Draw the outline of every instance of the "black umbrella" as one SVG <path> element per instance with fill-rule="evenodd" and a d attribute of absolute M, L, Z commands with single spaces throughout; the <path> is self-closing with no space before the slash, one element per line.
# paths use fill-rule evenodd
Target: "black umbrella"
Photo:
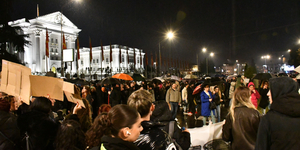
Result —
<path fill-rule="evenodd" d="M 143 75 L 139 74 L 134 74 L 130 77 L 132 77 L 134 81 L 145 81 L 145 77 Z"/>
<path fill-rule="evenodd" d="M 108 77 L 106 78 L 105 78 L 101 81 L 101 85 L 106 84 L 112 85 L 113 84 L 120 84 L 119 80 L 114 78 Z"/>
<path fill-rule="evenodd" d="M 270 73 L 259 73 L 256 75 L 255 76 L 253 79 L 264 80 L 268 80 L 273 77 L 272 76 Z"/>

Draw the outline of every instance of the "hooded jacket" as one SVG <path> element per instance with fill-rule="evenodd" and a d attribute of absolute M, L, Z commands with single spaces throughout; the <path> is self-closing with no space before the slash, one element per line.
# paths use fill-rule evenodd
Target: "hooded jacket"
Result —
<path fill-rule="evenodd" d="M 256 150 L 274 149 L 289 150 L 300 149 L 300 127 L 299 129 L 300 123 L 300 96 L 298 93 L 298 85 L 295 81 L 288 77 L 281 77 L 277 78 L 271 78 L 269 82 L 272 98 L 272 102 L 270 111 L 262 118 L 259 127 L 258 136 L 256 144 Z"/>
<path fill-rule="evenodd" d="M 255 92 L 251 91 L 251 98 L 250 96 L 252 104 L 257 108 L 258 104 L 257 101 L 260 97 L 260 95 L 258 91 L 254 88 Z M 248 85 L 248 87 L 253 86 L 255 87 L 254 83 L 252 82 L 251 81 Z"/>

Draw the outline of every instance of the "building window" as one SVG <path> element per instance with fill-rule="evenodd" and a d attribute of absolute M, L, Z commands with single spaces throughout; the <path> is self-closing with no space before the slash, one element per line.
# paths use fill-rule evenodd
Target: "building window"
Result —
<path fill-rule="evenodd" d="M 56 48 L 55 50 L 56 54 L 58 52 Z"/>
<path fill-rule="evenodd" d="M 55 39 L 55 43 L 58 43 L 58 41 L 59 40 Z"/>
<path fill-rule="evenodd" d="M 83 65 L 83 60 L 81 60 L 81 65 Z"/>
<path fill-rule="evenodd" d="M 97 65 L 99 63 L 99 59 L 96 59 Z"/>
<path fill-rule="evenodd" d="M 140 57 L 137 57 L 137 63 L 140 63 Z"/>
<path fill-rule="evenodd" d="M 108 65 L 109 61 L 108 57 L 106 57 L 106 58 L 106 62 Z"/>
<path fill-rule="evenodd" d="M 51 38 L 51 43 L 53 43 L 53 38 Z"/>
<path fill-rule="evenodd" d="M 51 52 L 53 52 L 53 48 L 51 48 Z"/>
<path fill-rule="evenodd" d="M 95 64 L 95 59 L 93 59 L 93 63 Z"/>
<path fill-rule="evenodd" d="M 122 62 L 124 62 L 125 61 L 124 54 L 122 54 L 121 57 Z"/>

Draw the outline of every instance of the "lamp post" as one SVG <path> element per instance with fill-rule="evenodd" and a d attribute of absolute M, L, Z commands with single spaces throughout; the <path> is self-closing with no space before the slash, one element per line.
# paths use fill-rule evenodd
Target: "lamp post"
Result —
<path fill-rule="evenodd" d="M 64 77 L 64 69 L 63 54 L 63 36 L 62 31 L 63 33 L 62 29 L 63 25 L 63 20 L 62 16 L 63 12 L 63 8 L 69 3 L 67 3 L 61 7 L 60 21 L 61 29 L 61 77 Z M 81 2 L 81 0 L 73 0 L 71 1 Z"/>
<path fill-rule="evenodd" d="M 207 56 L 205 57 L 206 61 L 206 72 L 208 76 L 208 57 Z M 206 47 L 205 49 L 204 47 L 202 50 L 203 53 L 206 53 L 207 51 Z M 211 57 L 215 56 L 214 55 L 214 53 L 212 52 L 208 55 Z"/>
<path fill-rule="evenodd" d="M 161 46 L 160 48 L 161 40 L 159 43 L 159 70 L 160 68 L 159 76 L 161 76 L 161 63 L 162 65 L 161 56 Z M 174 32 L 172 31 L 170 31 L 166 33 L 166 39 L 172 40 L 174 37 Z"/>

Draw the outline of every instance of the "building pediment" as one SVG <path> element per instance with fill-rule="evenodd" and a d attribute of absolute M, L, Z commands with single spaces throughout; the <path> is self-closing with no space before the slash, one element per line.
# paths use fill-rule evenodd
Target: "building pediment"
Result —
<path fill-rule="evenodd" d="M 33 19 L 31 19 L 30 22 L 38 22 L 40 21 L 53 24 L 59 24 L 59 26 L 62 22 L 63 26 L 67 26 L 69 27 L 78 29 L 78 27 L 72 23 L 69 19 L 60 12 L 59 11 L 57 12 L 52 13 Z"/>

